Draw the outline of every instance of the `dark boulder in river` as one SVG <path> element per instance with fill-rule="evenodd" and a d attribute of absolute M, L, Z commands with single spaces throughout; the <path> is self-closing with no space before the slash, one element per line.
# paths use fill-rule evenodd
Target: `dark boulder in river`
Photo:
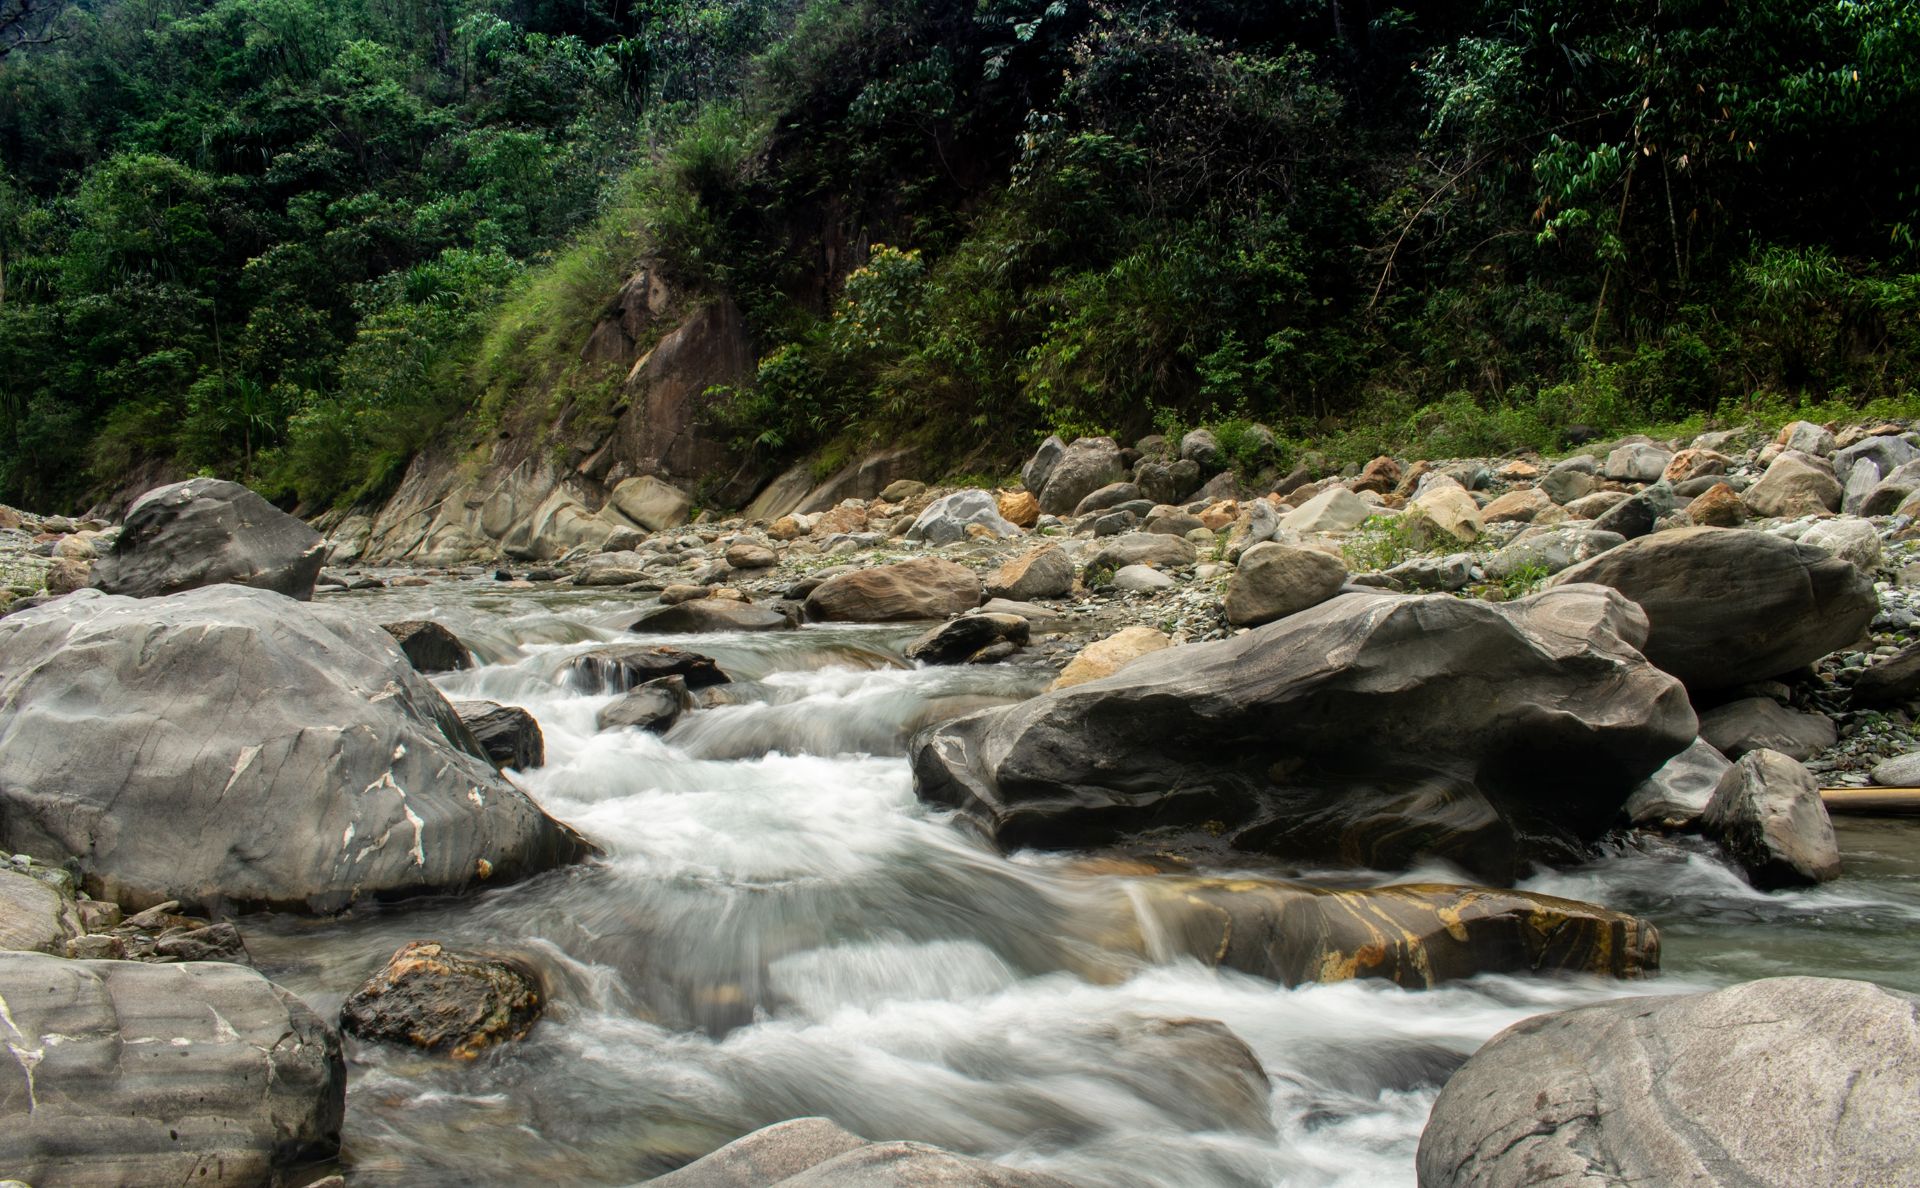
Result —
<path fill-rule="evenodd" d="M 1694 740 L 1696 721 L 1680 682 L 1654 668 L 1635 649 L 1646 639 L 1646 615 L 1611 589 L 1568 585 L 1507 604 L 1354 592 L 1234 638 L 1151 653 L 1109 677 L 933 727 L 914 738 L 912 760 L 917 790 L 928 801 L 955 806 L 1005 847 L 1075 848 L 1117 840 L 1169 839 L 1177 830 L 1221 836 L 1238 849 L 1396 869 L 1431 854 L 1456 862 L 1487 882 L 1510 883 L 1525 862 L 1571 858 L 1610 827 L 1634 787 Z"/>
<path fill-rule="evenodd" d="M 1727 1186 L 1878 1186 L 1920 1184 L 1920 998 L 1859 981 L 1793 977 L 1744 983 L 1706 994 L 1636 998 L 1529 1018 L 1494 1037 L 1455 1073 L 1438 1098 L 1420 1142 L 1417 1164 L 1420 1188 L 1510 1188 L 1612 1184 Z"/>
<path fill-rule="evenodd" d="M 340 1018 L 345 1031 L 365 1039 L 400 1043 L 462 1059 L 473 1059 L 490 1046 L 523 1038 L 538 1020 L 545 1007 L 544 983 L 536 970 L 518 958 L 451 951 L 437 942 L 414 942 L 400 948 L 387 964 L 344 1001 Z"/>
<path fill-rule="evenodd" d="M 306 523 L 276 508 L 248 488 L 228 480 L 197 478 L 151 490 L 130 505 L 124 526 L 112 549 L 92 565 L 91 584 L 109 593 L 151 598 L 216 584 L 230 583 L 268 590 L 302 600 L 311 599 L 326 551 L 323 538 Z"/>
<path fill-rule="evenodd" d="M 496 767 L 525 771 L 543 766 L 545 761 L 544 735 L 536 719 L 525 708 L 478 700 L 453 702 L 455 712 Z"/>
<path fill-rule="evenodd" d="M 446 700 L 408 663 L 388 633 L 337 608 L 299 603 L 266 591 L 224 584 L 157 599 L 130 599 L 83 591 L 0 622 L 0 844 L 50 862 L 74 856 L 89 892 L 136 907 L 164 901 L 336 910 L 357 899 L 463 889 L 480 880 L 506 881 L 573 859 L 585 844 L 498 773 Z"/>
<path fill-rule="evenodd" d="M 338 1034 L 299 999 L 246 967 L 221 963 L 160 965 L 121 961 L 73 961 L 38 954 L 0 953 L 0 1035 L 13 1056 L 0 1076 L 0 1168 L 11 1178 L 38 1185 L 279 1184 L 292 1169 L 332 1156 L 338 1151 L 346 1080 Z"/>

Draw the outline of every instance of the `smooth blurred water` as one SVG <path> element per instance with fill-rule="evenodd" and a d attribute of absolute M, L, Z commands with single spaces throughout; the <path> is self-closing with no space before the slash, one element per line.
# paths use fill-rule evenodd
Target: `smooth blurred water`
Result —
<path fill-rule="evenodd" d="M 1644 913 L 1663 928 L 1667 974 L 1651 983 L 1488 977 L 1420 993 L 1365 982 L 1289 989 L 1189 961 L 1159 960 L 1129 892 L 1139 876 L 1060 856 L 1002 856 L 915 799 L 903 751 L 913 731 L 928 722 L 1035 694 L 1052 674 L 1018 667 L 912 669 L 899 656 L 916 628 L 842 628 L 660 639 L 713 656 L 735 679 L 722 705 L 688 714 L 666 736 L 594 728 L 611 695 L 584 695 L 556 678 L 571 656 L 617 639 L 645 602 L 604 592 L 502 591 L 489 582 L 334 596 L 376 621 L 429 617 L 456 631 L 487 663 L 438 680 L 447 694 L 525 705 L 543 725 L 549 762 L 517 777 L 544 806 L 603 846 L 606 860 L 460 900 L 418 901 L 325 921 L 266 915 L 241 922 L 258 966 L 326 1013 L 405 942 L 418 939 L 531 952 L 556 980 L 554 1009 L 526 1040 L 465 1063 L 352 1041 L 345 1163 L 355 1185 L 631 1184 L 662 1173 L 765 1123 L 820 1113 L 870 1138 L 923 1140 L 1098 1186 L 1410 1185 L 1416 1138 L 1440 1084 L 1461 1059 L 1502 1028 L 1532 1014 L 1622 995 L 1677 992 L 1786 971 L 1863 977 L 1920 990 L 1920 963 L 1903 940 L 1920 915 L 1920 827 L 1842 821 L 1848 877 L 1815 892 L 1755 893 L 1703 846 L 1667 842 L 1619 850 L 1583 869 L 1541 876 L 1527 887 Z M 1266 1083 L 1235 1074 L 1214 1033 L 1193 1019 L 1222 1022 L 1257 1055 Z"/>

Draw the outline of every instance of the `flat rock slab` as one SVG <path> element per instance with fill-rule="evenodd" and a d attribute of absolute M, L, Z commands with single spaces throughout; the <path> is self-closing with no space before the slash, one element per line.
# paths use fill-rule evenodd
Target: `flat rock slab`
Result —
<path fill-rule="evenodd" d="M 1920 998 L 1863 982 L 1795 977 L 1750 982 L 1707 994 L 1642 998 L 1590 1006 L 1524 1020 L 1492 1039 L 1457 1071 L 1438 1098 L 1421 1139 L 1417 1163 L 1420 1188 L 1585 1188 L 1605 1184 L 1869 1188 L 1920 1181 Z"/>
<path fill-rule="evenodd" d="M 296 997 L 246 967 L 219 963 L 160 965 L 114 961 L 72 961 L 36 954 L 0 953 L 0 1042 L 13 1056 L 0 1064 L 0 1170 L 29 1184 L 143 1187 L 164 1184 L 269 1185 L 294 1166 L 332 1157 L 338 1149 L 346 1079 L 337 1032 Z"/>

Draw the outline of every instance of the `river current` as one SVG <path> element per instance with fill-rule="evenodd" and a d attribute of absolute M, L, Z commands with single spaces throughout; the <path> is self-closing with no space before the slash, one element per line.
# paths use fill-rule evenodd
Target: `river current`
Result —
<path fill-rule="evenodd" d="M 1816 891 L 1756 893 L 1703 844 L 1622 844 L 1582 868 L 1540 874 L 1522 886 L 1640 913 L 1662 928 L 1665 973 L 1648 982 L 1485 976 L 1423 992 L 1364 982 L 1291 988 L 1159 953 L 1131 871 L 1066 855 L 1001 855 L 914 796 L 904 745 L 922 724 L 1036 694 L 1052 674 L 1020 666 L 912 668 L 900 656 L 918 628 L 810 627 L 797 632 L 659 638 L 713 656 L 734 679 L 723 705 L 685 715 L 665 736 L 595 729 L 595 714 L 615 696 L 579 692 L 557 675 L 572 655 L 607 642 L 645 642 L 623 630 L 646 601 L 608 592 L 504 590 L 489 582 L 330 595 L 376 622 L 430 617 L 462 637 L 481 664 L 435 680 L 451 699 L 483 698 L 527 707 L 545 732 L 546 766 L 514 775 L 549 812 L 592 837 L 604 859 L 462 899 L 420 900 L 319 921 L 274 914 L 240 921 L 257 966 L 326 1014 L 408 940 L 533 954 L 553 981 L 553 1007 L 528 1038 L 466 1063 L 348 1039 L 350 1081 L 343 1161 L 350 1185 L 638 1184 L 772 1121 L 822 1114 L 871 1139 L 915 1139 L 1058 1175 L 1088 1188 L 1411 1185 L 1418 1132 L 1447 1073 L 1496 1031 L 1533 1014 L 1621 996 L 1683 992 L 1786 972 L 1865 978 L 1920 992 L 1920 957 L 1905 939 L 1920 920 L 1920 824 L 1839 818 L 1846 876 Z M 1222 1070 L 1195 1019 L 1220 1021 L 1252 1049 L 1265 1073 L 1264 1097 Z M 1258 873 L 1357 884 L 1462 879 L 1441 867 L 1391 874 L 1249 866 Z"/>

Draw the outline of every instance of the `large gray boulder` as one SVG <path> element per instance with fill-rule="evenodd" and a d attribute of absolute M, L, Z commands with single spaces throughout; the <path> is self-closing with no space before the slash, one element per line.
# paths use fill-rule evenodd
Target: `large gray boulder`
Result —
<path fill-rule="evenodd" d="M 1646 637 L 1645 615 L 1611 590 L 1573 586 L 1500 605 L 1435 596 L 1351 593 L 1231 639 L 1145 655 L 1111 676 L 938 725 L 916 736 L 911 751 L 917 790 L 928 801 L 954 806 L 1002 845 L 1080 848 L 1109 840 L 1206 825 L 1243 850 L 1400 868 L 1424 853 L 1445 856 L 1490 881 L 1509 882 L 1528 859 L 1570 857 L 1611 827 L 1631 789 L 1695 739 L 1695 718 L 1679 683 L 1646 663 L 1636 648 Z"/>
<path fill-rule="evenodd" d="M 162 596 L 209 585 L 231 583 L 272 591 L 301 600 L 310 599 L 325 555 L 325 540 L 307 524 L 276 508 L 243 485 L 219 479 L 197 478 L 149 490 L 129 507 L 124 526 L 109 552 L 92 564 L 92 585 L 109 593 L 145 597 Z"/>
<path fill-rule="evenodd" d="M 71 961 L 39 954 L 0 953 L 0 1040 L 12 1054 L 0 1074 L 0 1168 L 11 1178 L 38 1185 L 139 1186 L 169 1184 L 263 1185 L 282 1182 L 282 1174 L 338 1152 L 346 1079 L 338 1034 L 299 999 L 244 966 L 212 962 L 161 965 L 126 961 Z"/>
<path fill-rule="evenodd" d="M 1744 755 L 1722 776 L 1699 822 L 1703 832 L 1719 841 L 1756 887 L 1770 888 L 1816 884 L 1840 876 L 1840 854 L 1828 814 L 1812 774 L 1793 758 L 1775 751 L 1755 750 Z"/>
<path fill-rule="evenodd" d="M 1489 577 L 1499 580 L 1528 571 L 1554 574 L 1625 543 L 1626 538 L 1620 534 L 1591 527 L 1570 526 L 1550 528 L 1529 528 L 1485 560 L 1484 567 Z"/>
<path fill-rule="evenodd" d="M 1756 515 L 1767 517 L 1795 517 L 1840 511 L 1843 498 L 1843 487 L 1822 460 L 1796 451 L 1780 454 L 1769 466 L 1765 474 L 1741 495 L 1747 505 Z"/>
<path fill-rule="evenodd" d="M 1074 1188 L 1050 1175 L 1015 1169 L 914 1142 L 869 1142 L 828 1120 L 815 1117 L 782 1122 L 751 1133 L 679 1170 L 647 1182 L 649 1188 Z"/>
<path fill-rule="evenodd" d="M 1902 466 L 1916 458 L 1916 449 L 1902 437 L 1881 435 L 1866 438 L 1856 443 L 1833 452 L 1832 464 L 1837 481 L 1844 484 L 1848 482 L 1857 463 L 1863 460 L 1870 461 L 1880 476 L 1891 476 Z"/>
<path fill-rule="evenodd" d="M 1070 555 L 1057 544 L 1046 543 L 1004 563 L 985 583 L 986 593 L 992 597 L 1023 601 L 1039 598 L 1061 598 L 1071 593 L 1076 577 L 1074 564 Z"/>
<path fill-rule="evenodd" d="M 1420 1188 L 1581 1188 L 1626 1184 L 1788 1188 L 1870 1188 L 1920 1181 L 1920 998 L 1863 982 L 1795 977 L 1749 982 L 1707 994 L 1627 999 L 1527 1019 L 1490 1040 L 1453 1075 L 1435 1103 L 1420 1142 L 1417 1163 Z"/>
<path fill-rule="evenodd" d="M 984 587 L 978 575 L 955 562 L 934 558 L 919 559 L 860 570 L 831 577 L 807 595 L 803 606 L 808 617 L 814 621 L 861 622 L 884 622 L 947 618 L 978 606 L 984 599 Z"/>
<path fill-rule="evenodd" d="M 1317 605 L 1338 593 L 1349 575 L 1344 562 L 1326 553 L 1269 541 L 1252 546 L 1243 555 L 1229 585 L 1224 604 L 1228 622 L 1235 626 L 1258 626 Z"/>
<path fill-rule="evenodd" d="M 1645 609 L 1652 630 L 1643 650 L 1652 662 L 1696 689 L 1724 688 L 1774 677 L 1814 661 L 1857 640 L 1879 609 L 1873 585 L 1855 566 L 1820 549 L 1761 532 L 1736 529 L 1690 528 L 1661 532 L 1629 542 L 1561 572 L 1556 583 L 1595 583 L 1615 588 Z"/>
<path fill-rule="evenodd" d="M 1125 478 L 1126 470 L 1119 445 L 1110 437 L 1082 437 L 1066 446 L 1048 470 L 1043 486 L 1035 488 L 1029 483 L 1029 490 L 1036 490 L 1042 512 L 1057 515 L 1069 514 L 1088 495 L 1100 488 Z"/>
<path fill-rule="evenodd" d="M 1807 760 L 1833 746 L 1837 739 L 1837 731 L 1832 720 L 1824 715 L 1793 710 L 1768 697 L 1741 698 L 1700 713 L 1700 736 L 1730 759 L 1737 759 L 1750 751 L 1765 749 L 1780 752 L 1800 761 Z"/>
<path fill-rule="evenodd" d="M 927 507 L 907 530 L 907 539 L 939 545 L 955 543 L 983 533 L 999 539 L 1009 539 L 1023 535 L 1020 529 L 1000 515 L 996 495 L 982 489 L 967 489 L 942 497 Z"/>
<path fill-rule="evenodd" d="M 172 899 L 191 905 L 272 906 L 335 910 L 359 898 L 460 890 L 484 879 L 506 881 L 574 859 L 584 844 L 497 772 L 445 699 L 413 669 L 388 633 L 333 606 L 306 606 L 267 591 L 223 584 L 157 599 L 133 599 L 85 591 L 0 621 L 0 844 L 53 863 L 74 855 L 89 893 L 137 907 Z"/>
<path fill-rule="evenodd" d="M 1711 800 L 1721 777 L 1731 766 L 1730 761 L 1702 737 L 1670 760 L 1633 791 L 1623 810 L 1630 823 L 1636 826 L 1675 830 L 1687 828 L 1697 822 Z"/>

